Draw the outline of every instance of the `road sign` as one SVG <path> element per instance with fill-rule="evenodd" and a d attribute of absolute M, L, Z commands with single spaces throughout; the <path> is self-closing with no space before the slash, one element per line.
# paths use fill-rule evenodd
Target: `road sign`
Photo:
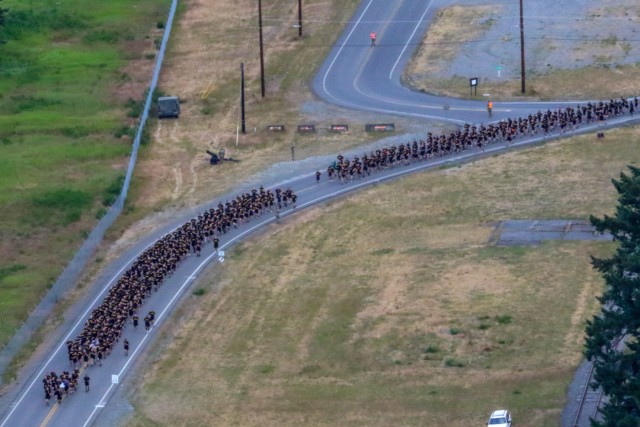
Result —
<path fill-rule="evenodd" d="M 218 259 L 220 263 L 223 263 L 224 261 L 225 252 L 220 250 L 218 252 Z"/>
<path fill-rule="evenodd" d="M 115 374 L 112 374 L 112 384 L 118 384 L 119 382 L 119 375 Z"/>

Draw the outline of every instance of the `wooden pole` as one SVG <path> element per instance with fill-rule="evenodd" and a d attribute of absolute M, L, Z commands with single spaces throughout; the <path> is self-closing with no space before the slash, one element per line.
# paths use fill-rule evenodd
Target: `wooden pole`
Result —
<path fill-rule="evenodd" d="M 262 9 L 261 0 L 258 0 L 259 18 L 259 34 L 260 56 L 260 62 L 261 84 L 261 95 L 263 99 L 265 96 L 265 81 L 264 58 L 263 35 L 262 13 Z"/>
<path fill-rule="evenodd" d="M 520 0 L 520 29 L 521 51 L 521 93 L 525 94 L 526 89 L 526 85 L 525 83 L 526 79 L 525 64 L 525 53 L 524 30 L 523 5 L 523 0 Z"/>
<path fill-rule="evenodd" d="M 241 63 L 241 130 L 242 134 L 246 134 L 245 108 L 245 82 L 244 67 L 244 63 Z"/>
<path fill-rule="evenodd" d="M 298 0 L 298 33 L 299 37 L 302 37 L 303 33 L 302 22 L 302 0 Z"/>

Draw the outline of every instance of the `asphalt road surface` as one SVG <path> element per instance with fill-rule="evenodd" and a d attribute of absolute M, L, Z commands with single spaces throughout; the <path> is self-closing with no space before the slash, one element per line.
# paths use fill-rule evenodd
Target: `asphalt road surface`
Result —
<path fill-rule="evenodd" d="M 45 372 L 70 370 L 65 342 L 77 336 L 92 309 L 101 302 L 110 287 L 137 256 L 160 237 L 194 216 L 198 211 L 192 211 L 183 214 L 168 226 L 147 236 L 108 266 L 93 286 L 94 291 L 88 299 L 69 310 L 64 327 L 57 331 L 58 338 L 52 348 L 33 363 L 32 377 L 22 380 L 2 401 L 0 427 L 55 426 L 70 427 L 91 425 L 108 411 L 109 400 L 123 383 L 136 360 L 154 338 L 158 329 L 206 266 L 213 262 L 224 262 L 223 253 L 214 254 L 211 244 L 205 248 L 201 257 L 192 256 L 186 259 L 175 273 L 147 300 L 140 311 L 142 315 L 151 310 L 156 312 L 156 324 L 147 332 L 142 325 L 135 330 L 130 324 L 122 335 L 130 341 L 130 353 L 126 357 L 120 343 L 101 366 L 88 367 L 86 371 L 91 378 L 91 390 L 84 393 L 84 387 L 58 405 L 45 406 L 42 379 Z M 411 54 L 412 47 L 426 29 L 432 12 L 432 2 L 377 0 L 364 0 L 314 81 L 315 90 L 328 101 L 348 107 L 389 114 L 437 118 L 455 122 L 486 122 L 487 114 L 483 103 L 438 98 L 409 91 L 399 84 L 400 71 Z M 291 187 L 299 196 L 298 208 L 281 212 L 281 218 L 313 205 L 346 193 L 409 173 L 490 155 L 529 144 L 541 143 L 550 137 L 539 136 L 526 140 L 521 140 L 508 146 L 497 144 L 487 147 L 485 152 L 474 150 L 386 171 L 364 179 L 341 185 L 336 181 L 328 182 L 325 174 L 321 183 L 316 185 L 314 175 L 316 168 L 326 169 L 327 164 L 316 164 L 306 174 L 286 173 L 263 184 L 269 187 Z M 278 221 L 274 214 L 268 214 L 223 236 L 220 243 L 222 252 L 260 228 Z M 496 106 L 494 119 L 508 116 L 519 117 L 550 106 L 530 103 L 510 103 L 504 107 Z M 386 22 L 420 17 L 420 22 L 413 27 Z M 379 46 L 373 48 L 369 46 L 368 33 L 377 30 Z M 579 131 L 592 132 L 603 127 L 599 124 L 584 125 Z M 609 121 L 608 126 L 615 126 L 630 121 L 629 116 Z M 376 28 L 365 27 L 361 24 L 364 20 L 377 21 Z M 237 190 L 219 199 L 223 202 L 247 188 Z M 448 104 L 450 108 L 444 109 L 442 104 Z M 218 205 L 216 199 L 209 206 Z"/>
<path fill-rule="evenodd" d="M 488 122 L 486 101 L 475 101 L 435 96 L 414 91 L 402 85 L 400 79 L 404 68 L 423 36 L 438 7 L 452 3 L 450 0 L 402 1 L 398 0 L 363 0 L 358 9 L 313 81 L 313 90 L 326 101 L 348 108 L 384 114 L 443 120 L 459 124 Z M 496 121 L 510 117 L 522 117 L 544 108 L 551 108 L 578 104 L 574 101 L 540 103 L 522 102 L 504 102 L 494 103 L 492 120 Z M 369 34 L 376 31 L 377 38 L 376 47 L 370 47 Z"/>

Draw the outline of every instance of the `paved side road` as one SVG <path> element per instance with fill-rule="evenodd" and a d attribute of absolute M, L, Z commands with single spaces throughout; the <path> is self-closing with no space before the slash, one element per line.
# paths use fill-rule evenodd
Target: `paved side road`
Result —
<path fill-rule="evenodd" d="M 580 220 L 507 220 L 501 222 L 497 225 L 491 238 L 489 243 L 494 243 L 498 246 L 526 246 L 537 245 L 546 240 L 562 240 L 569 241 L 574 240 L 582 241 L 586 240 L 611 241 L 613 237 L 609 233 L 603 234 L 598 233 L 595 229 L 588 221 Z"/>

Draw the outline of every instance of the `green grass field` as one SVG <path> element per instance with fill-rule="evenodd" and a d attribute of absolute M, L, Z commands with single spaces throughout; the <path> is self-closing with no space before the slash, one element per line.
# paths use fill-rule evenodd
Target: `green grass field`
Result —
<path fill-rule="evenodd" d="M 62 4 L 44 0 L 5 0 L 0 5 L 10 10 L 5 27 L 0 30 L 0 38 L 8 42 L 0 46 L 0 299 L 0 347 L 7 341 L 62 270 L 95 222 L 113 201 L 130 152 L 131 139 L 121 138 L 122 128 L 132 126 L 135 122 L 127 116 L 123 88 L 137 82 L 139 91 L 125 96 L 141 98 L 154 62 L 145 58 L 145 51 L 153 50 L 157 23 L 165 21 L 170 0 L 67 1 Z M 144 77 L 134 75 L 124 67 L 136 60 Z"/>

